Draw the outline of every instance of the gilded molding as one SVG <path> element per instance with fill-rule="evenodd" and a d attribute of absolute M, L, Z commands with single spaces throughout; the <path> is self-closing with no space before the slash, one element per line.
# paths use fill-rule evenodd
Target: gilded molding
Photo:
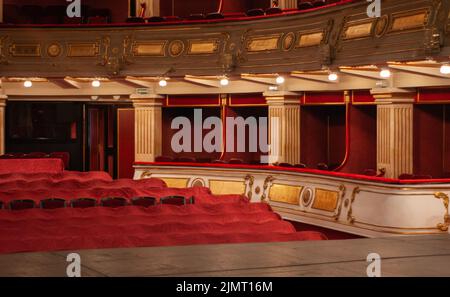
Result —
<path fill-rule="evenodd" d="M 39 44 L 17 44 L 15 43 L 11 45 L 9 49 L 11 56 L 16 57 L 41 57 L 41 45 Z"/>
<path fill-rule="evenodd" d="M 245 177 L 245 181 L 248 185 L 248 189 L 247 194 L 246 196 L 251 199 L 252 197 L 254 181 L 254 176 L 250 175 L 248 175 Z"/>
<path fill-rule="evenodd" d="M 273 176 L 269 176 L 264 180 L 263 189 L 263 195 L 261 197 L 261 202 L 263 202 L 267 203 L 268 201 L 268 190 L 270 186 L 275 179 Z"/>
<path fill-rule="evenodd" d="M 442 231 L 448 231 L 449 229 L 450 224 L 449 205 L 449 197 L 447 194 L 440 192 L 438 192 L 433 195 L 438 199 L 442 199 L 444 204 L 445 210 L 446 212 L 444 216 L 444 222 L 437 225 L 437 228 Z"/>
<path fill-rule="evenodd" d="M 348 211 L 347 217 L 347 221 L 351 224 L 352 224 L 355 222 L 355 218 L 353 215 L 353 204 L 356 198 L 356 195 L 360 193 L 360 187 L 355 187 L 352 193 L 351 199 L 350 202 L 350 207 Z"/>
<path fill-rule="evenodd" d="M 340 200 L 337 213 L 336 214 L 334 217 L 336 221 L 339 220 L 340 215 L 341 215 L 343 202 L 345 198 L 346 192 L 346 188 L 344 184 L 342 184 L 339 186 L 340 196 Z"/>

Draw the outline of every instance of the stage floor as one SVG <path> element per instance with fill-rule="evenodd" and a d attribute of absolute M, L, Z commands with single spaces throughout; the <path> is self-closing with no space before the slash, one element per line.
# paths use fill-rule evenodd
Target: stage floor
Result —
<path fill-rule="evenodd" d="M 290 276 L 367 276 L 366 271 L 369 264 L 366 260 L 369 253 L 378 253 L 381 257 L 381 266 L 382 276 L 450 276 L 450 235 L 439 235 L 435 236 L 423 236 L 331 241 L 290 242 L 284 243 L 230 244 L 166 247 L 119 249 L 91 250 L 77 251 L 81 257 L 81 276 L 256 276 L 273 276 L 277 277 Z M 66 276 L 67 265 L 66 258 L 69 252 L 53 252 L 49 253 L 35 253 L 0 255 L 0 276 Z"/>

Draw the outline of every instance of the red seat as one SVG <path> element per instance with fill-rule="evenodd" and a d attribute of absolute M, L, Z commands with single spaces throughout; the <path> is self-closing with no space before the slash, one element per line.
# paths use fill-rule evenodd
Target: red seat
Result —
<path fill-rule="evenodd" d="M 30 199 L 22 199 L 20 200 L 14 200 L 9 203 L 9 209 L 12 210 L 20 210 L 31 209 L 36 207 L 36 205 L 34 201 Z"/>
<path fill-rule="evenodd" d="M 400 175 L 399 178 L 399 179 L 403 180 L 407 180 L 414 179 L 414 175 L 412 174 L 408 174 L 404 173 Z"/>
<path fill-rule="evenodd" d="M 293 167 L 293 165 L 288 163 L 279 163 L 278 166 L 283 167 Z"/>
<path fill-rule="evenodd" d="M 160 201 L 161 204 L 178 205 L 187 205 L 186 198 L 182 196 L 169 196 L 167 197 L 161 198 Z"/>
<path fill-rule="evenodd" d="M 101 201 L 101 206 L 106 207 L 116 208 L 117 207 L 122 207 L 128 205 L 128 203 L 127 199 L 120 197 L 113 197 L 109 198 L 102 198 Z"/>
<path fill-rule="evenodd" d="M 279 14 L 283 12 L 282 9 L 281 9 L 277 7 L 272 7 L 267 9 L 266 10 L 265 12 L 266 14 L 267 15 Z"/>
<path fill-rule="evenodd" d="M 299 1 L 298 5 L 298 9 L 301 10 L 305 10 L 310 9 L 314 7 L 312 3 L 311 2 L 307 2 Z"/>
<path fill-rule="evenodd" d="M 175 162 L 186 163 L 194 163 L 197 161 L 193 158 L 185 157 L 179 157 L 181 158 L 177 158 L 176 157 Z"/>
<path fill-rule="evenodd" d="M 323 6 L 327 4 L 327 1 L 325 0 L 316 0 L 311 4 L 315 7 L 318 7 Z"/>
<path fill-rule="evenodd" d="M 377 171 L 373 169 L 366 169 L 363 171 L 363 175 L 370 176 L 377 176 Z"/>
<path fill-rule="evenodd" d="M 87 208 L 94 207 L 98 204 L 97 203 L 96 199 L 92 198 L 80 198 L 76 199 L 73 199 L 70 204 L 72 208 Z"/>
<path fill-rule="evenodd" d="M 230 164 L 243 164 L 243 160 L 234 158 L 231 159 L 227 162 Z"/>
<path fill-rule="evenodd" d="M 136 197 L 131 199 L 131 204 L 135 206 L 147 207 L 154 206 L 157 204 L 157 199 L 153 197 Z"/>
<path fill-rule="evenodd" d="M 40 205 L 42 209 L 52 209 L 65 208 L 66 206 L 66 201 L 65 199 L 55 198 L 51 198 L 49 199 L 41 200 Z"/>
<path fill-rule="evenodd" d="M 155 158 L 155 162 L 172 162 L 175 160 L 171 157 L 165 156 L 159 156 Z"/>
<path fill-rule="evenodd" d="M 246 15 L 249 16 L 263 16 L 265 14 L 263 9 L 257 8 L 255 9 L 251 9 L 246 12 Z"/>
<path fill-rule="evenodd" d="M 218 12 L 212 12 L 214 13 L 210 13 L 206 15 L 206 19 L 223 19 L 224 17 L 224 15 L 222 13 Z"/>
<path fill-rule="evenodd" d="M 189 14 L 188 20 L 203 20 L 205 19 L 205 15 L 203 14 L 191 14 L 190 16 Z"/>
<path fill-rule="evenodd" d="M 126 19 L 126 23 L 145 23 L 145 19 L 140 17 L 130 17 Z"/>
<path fill-rule="evenodd" d="M 27 155 L 26 153 L 25 158 L 43 158 L 48 157 L 48 154 L 47 153 L 39 152 L 33 152 L 28 154 Z"/>
<path fill-rule="evenodd" d="M 216 164 L 226 164 L 226 162 L 222 160 L 215 160 L 211 163 Z"/>
<path fill-rule="evenodd" d="M 324 163 L 320 163 L 317 165 L 317 169 L 322 170 L 328 171 L 329 169 L 328 165 Z"/>
<path fill-rule="evenodd" d="M 152 23 L 156 23 L 165 22 L 166 20 L 166 18 L 159 16 L 153 16 L 149 18 L 148 17 L 147 22 Z"/>
<path fill-rule="evenodd" d="M 298 163 L 300 164 L 295 164 L 294 167 L 297 168 L 301 168 L 304 169 L 302 168 L 307 168 L 307 165 L 302 163 Z"/>

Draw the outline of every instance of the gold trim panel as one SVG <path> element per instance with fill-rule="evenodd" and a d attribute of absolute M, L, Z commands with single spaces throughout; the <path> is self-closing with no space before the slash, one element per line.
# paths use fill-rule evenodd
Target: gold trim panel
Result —
<path fill-rule="evenodd" d="M 12 44 L 10 47 L 10 54 L 14 57 L 40 57 L 41 55 L 41 45 L 39 44 Z"/>
<path fill-rule="evenodd" d="M 262 36 L 252 37 L 248 39 L 247 43 L 247 47 L 246 47 L 248 52 L 254 52 L 269 51 L 278 50 L 281 36 L 281 34 L 275 34 L 277 35 Z"/>
<path fill-rule="evenodd" d="M 98 56 L 99 52 L 99 44 L 97 43 L 79 43 L 75 44 L 68 44 L 68 49 L 67 56 L 70 57 L 94 57 Z"/>
<path fill-rule="evenodd" d="M 159 178 L 162 179 L 167 185 L 167 187 L 172 188 L 186 188 L 188 184 L 189 179 L 183 178 Z"/>
<path fill-rule="evenodd" d="M 317 188 L 315 191 L 315 196 L 314 201 L 312 207 L 314 209 L 326 211 L 330 212 L 334 212 L 336 210 L 339 198 L 339 192 L 337 191 L 333 191 L 322 189 Z"/>
<path fill-rule="evenodd" d="M 241 195 L 245 195 L 246 185 L 244 181 L 234 181 L 214 180 L 210 180 L 209 183 L 209 187 L 213 195 L 225 195 L 232 194 Z"/>
<path fill-rule="evenodd" d="M 320 45 L 323 41 L 325 35 L 323 31 L 319 31 L 321 32 L 303 33 L 299 33 L 298 36 L 298 40 L 296 46 L 296 48 L 301 48 L 315 46 Z"/>
<path fill-rule="evenodd" d="M 393 20 L 390 27 L 389 32 L 395 32 L 408 30 L 424 28 L 428 22 L 429 14 L 430 13 L 428 9 L 422 9 L 422 10 L 410 12 L 393 14 Z"/>
<path fill-rule="evenodd" d="M 133 56 L 165 56 L 165 49 L 167 42 L 168 41 L 150 41 L 148 42 L 135 42 L 132 46 L 132 50 Z"/>
<path fill-rule="evenodd" d="M 212 39 L 210 40 L 189 40 L 189 45 L 188 54 L 191 55 L 196 55 L 213 54 L 219 51 L 219 40 L 217 39 Z"/>
<path fill-rule="evenodd" d="M 295 205 L 299 205 L 300 195 L 301 192 L 303 188 L 302 186 L 295 186 L 280 184 L 274 184 L 270 187 L 269 194 L 269 200 L 273 202 L 278 202 Z"/>
<path fill-rule="evenodd" d="M 344 40 L 348 40 L 362 38 L 366 38 L 371 36 L 373 31 L 374 23 L 373 19 L 369 21 L 365 21 L 361 22 L 362 21 L 347 24 L 345 30 L 344 28 L 343 38 Z"/>

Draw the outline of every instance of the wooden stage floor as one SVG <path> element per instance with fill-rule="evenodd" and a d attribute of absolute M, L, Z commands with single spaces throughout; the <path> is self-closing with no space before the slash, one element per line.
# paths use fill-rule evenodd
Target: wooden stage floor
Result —
<path fill-rule="evenodd" d="M 289 276 L 365 276 L 368 263 L 366 259 L 369 253 L 378 253 L 381 257 L 381 266 L 382 276 L 450 276 L 450 235 L 399 237 L 389 238 L 310 242 L 204 245 L 192 246 L 94 250 L 77 251 L 81 257 L 81 276 L 253 276 L 257 277 L 270 276 L 278 277 Z M 67 263 L 66 258 L 69 252 L 52 252 L 48 253 L 32 253 L 0 255 L 0 276 L 66 276 Z"/>

